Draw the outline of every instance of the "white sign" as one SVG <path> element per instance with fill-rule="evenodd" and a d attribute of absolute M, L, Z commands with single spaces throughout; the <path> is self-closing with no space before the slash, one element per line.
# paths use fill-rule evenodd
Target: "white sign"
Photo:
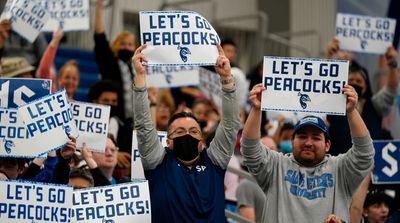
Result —
<path fill-rule="evenodd" d="M 199 76 L 200 80 L 199 87 L 205 97 L 209 100 L 220 109 L 222 108 L 222 89 L 221 91 L 222 86 L 220 82 L 220 76 L 216 73 L 208 70 L 204 68 L 200 68 L 199 72 Z"/>
<path fill-rule="evenodd" d="M 104 152 L 105 150 L 108 130 L 110 114 L 110 106 L 106 105 L 103 105 L 74 101 L 71 104 L 72 115 L 79 133 L 79 137 L 77 140 L 77 147 L 80 148 L 82 147 L 82 143 L 85 142 L 88 149 L 89 150 L 97 152 Z"/>
<path fill-rule="evenodd" d="M 26 134 L 26 138 L 31 138 L 29 150 L 35 151 L 36 155 L 41 155 L 50 151 L 63 147 L 69 139 L 69 135 L 77 137 L 77 133 L 75 124 L 72 120 L 72 115 L 65 91 L 63 90 L 44 97 L 40 99 L 29 103 L 18 108 L 18 112 L 24 122 L 27 131 Z"/>
<path fill-rule="evenodd" d="M 46 184 L 34 182 L 10 181 L 0 181 L 0 188 L 2 188 L 2 193 L 0 193 L 0 222 L 15 223 L 23 223 L 42 222 L 46 223 L 51 222 L 69 222 L 69 215 L 72 205 L 72 193 L 73 189 L 71 186 L 65 185 Z"/>
<path fill-rule="evenodd" d="M 183 66 L 147 66 L 147 73 L 146 77 L 147 85 L 148 86 L 160 88 L 168 88 L 186 86 L 197 86 L 199 83 L 199 70 L 197 67 Z"/>
<path fill-rule="evenodd" d="M 98 187 L 75 190 L 73 193 L 73 205 L 72 218 L 71 222 L 78 223 L 78 222 L 87 223 L 103 223 L 126 222 L 151 222 L 151 211 L 149 190 L 147 181 L 143 180 L 144 181 L 136 181 L 112 186 Z"/>
<path fill-rule="evenodd" d="M 263 86 L 267 88 L 262 94 L 261 105 L 261 109 L 265 111 L 287 111 L 296 112 L 323 113 L 335 115 L 345 115 L 346 98 L 342 91 L 343 86 L 347 83 L 348 75 L 348 61 L 336 60 L 327 60 L 304 58 L 264 57 L 263 78 Z"/>
<path fill-rule="evenodd" d="M 90 17 L 89 8 L 89 0 L 36 0 L 39 5 L 44 9 L 48 11 L 51 17 L 44 26 L 43 31 L 47 31 L 52 32 L 59 27 L 66 31 L 89 30 L 89 21 Z"/>
<path fill-rule="evenodd" d="M 391 46 L 394 39 L 394 34 L 397 20 L 388 18 L 364 16 L 349 14 L 338 13 L 336 20 L 336 34 L 339 41 L 341 51 L 342 50 L 380 54 L 384 54 L 389 46 Z"/>
<path fill-rule="evenodd" d="M 138 147 L 137 136 L 137 131 L 135 130 L 133 131 L 132 140 L 132 145 L 131 164 L 131 179 L 135 180 L 136 179 L 145 179 L 144 171 Z M 163 147 L 167 147 L 166 138 L 167 140 L 167 132 L 162 131 L 158 131 L 158 136 L 161 143 Z"/>
<path fill-rule="evenodd" d="M 21 117 L 18 116 L 17 109 L 10 109 L 0 108 L 0 157 L 12 157 L 31 158 L 36 157 L 37 151 L 30 149 L 30 139 L 26 139 L 26 129 Z"/>
<path fill-rule="evenodd" d="M 12 29 L 20 35 L 25 38 L 32 43 L 37 37 L 50 17 L 47 11 L 38 5 L 35 1 L 25 0 L 8 0 L 8 1 L 1 17 L 9 19 L 9 20 L 12 25 Z"/>
<path fill-rule="evenodd" d="M 147 48 L 142 51 L 148 60 L 148 65 L 153 66 L 163 65 L 166 66 L 189 65 L 215 65 L 218 54 L 216 44 L 220 42 L 220 38 L 214 29 L 206 19 L 197 13 L 188 11 L 142 11 L 140 14 L 140 26 L 141 44 L 148 44 Z"/>

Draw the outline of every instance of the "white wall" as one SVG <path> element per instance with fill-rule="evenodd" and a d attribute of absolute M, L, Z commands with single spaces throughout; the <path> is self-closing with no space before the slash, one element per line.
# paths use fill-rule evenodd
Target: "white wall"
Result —
<path fill-rule="evenodd" d="M 317 32 L 317 35 L 296 36 L 290 40 L 292 43 L 300 45 L 310 51 L 312 57 L 319 57 L 324 50 L 328 42 L 335 34 L 336 10 L 336 0 L 291 0 L 290 5 L 290 17 L 289 28 L 291 32 L 295 32 L 309 30 L 313 30 Z M 295 50 L 291 50 L 291 56 L 304 56 L 304 55 Z"/>

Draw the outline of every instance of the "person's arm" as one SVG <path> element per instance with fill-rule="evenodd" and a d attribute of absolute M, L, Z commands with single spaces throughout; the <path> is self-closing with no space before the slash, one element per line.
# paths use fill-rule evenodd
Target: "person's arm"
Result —
<path fill-rule="evenodd" d="M 354 195 L 353 195 L 350 207 L 350 223 L 360 223 L 363 216 L 363 207 L 364 203 L 368 190 L 371 178 L 371 174 L 368 174 L 364 179 L 360 186 Z"/>
<path fill-rule="evenodd" d="M 38 78 L 48 79 L 52 79 L 51 72 L 51 67 L 53 63 L 59 44 L 61 40 L 64 35 L 64 33 L 62 29 L 57 29 L 53 34 L 52 39 L 46 49 L 40 61 L 39 68 L 38 66 L 36 78 L 37 77 Z"/>
<path fill-rule="evenodd" d="M 153 87 L 149 87 L 147 91 L 148 93 L 148 98 L 150 102 L 150 107 L 152 122 L 155 128 L 157 128 L 157 88 Z"/>
<path fill-rule="evenodd" d="M 399 83 L 399 77 L 397 59 L 398 54 L 395 48 L 393 46 L 389 47 L 384 56 L 384 60 L 386 60 L 386 64 L 388 72 L 386 83 L 377 93 L 372 96 L 372 102 L 374 106 L 378 113 L 384 116 L 390 111 L 390 109 L 394 102 L 396 96 Z"/>
<path fill-rule="evenodd" d="M 277 168 L 275 160 L 278 160 L 280 155 L 275 151 L 270 150 L 263 146 L 260 141 L 260 137 L 261 117 L 262 113 L 260 109 L 261 107 L 261 92 L 266 89 L 261 83 L 256 85 L 255 85 L 249 94 L 249 99 L 252 105 L 252 107 L 243 129 L 241 141 L 241 150 L 243 157 L 244 164 L 248 167 L 250 173 L 254 175 L 257 181 L 260 186 L 264 191 L 268 186 L 269 181 L 267 180 L 272 179 L 273 170 Z"/>
<path fill-rule="evenodd" d="M 157 132 L 151 120 L 151 115 L 146 86 L 146 69 L 145 65 L 144 65 L 147 61 L 142 51 L 147 45 L 143 45 L 136 49 L 132 62 L 134 66 L 136 73 L 134 77 L 134 84 L 133 88 L 134 92 L 134 98 L 135 102 L 134 111 L 135 128 L 137 131 L 137 138 L 139 151 L 144 169 L 147 170 L 156 168 L 162 161 L 166 153 L 160 141 L 159 141 Z"/>
<path fill-rule="evenodd" d="M 339 40 L 335 37 L 333 38 L 328 42 L 327 47 L 325 54 L 325 58 L 328 59 L 333 59 L 335 55 L 339 50 Z"/>
<path fill-rule="evenodd" d="M 359 98 L 353 87 L 349 85 L 344 85 L 343 91 L 347 98 L 346 107 L 347 118 L 353 143 L 352 148 L 340 158 L 338 166 L 339 166 L 339 173 L 344 184 L 346 185 L 348 194 L 352 195 L 366 175 L 368 174 L 374 163 L 374 149 L 371 137 L 370 138 L 369 132 L 361 116 L 355 107 Z"/>
<path fill-rule="evenodd" d="M 52 183 L 63 184 L 68 184 L 69 180 L 70 167 L 69 164 L 74 153 L 76 149 L 76 139 L 72 136 L 70 136 L 70 140 L 68 140 L 65 146 L 61 149 L 57 150 L 57 153 L 58 161 L 54 169 L 53 175 L 50 182 Z"/>
<path fill-rule="evenodd" d="M 4 19 L 0 21 L 0 59 L 2 58 L 4 49 L 4 45 L 5 41 L 7 38 L 11 29 L 11 24 L 8 19 Z"/>
<path fill-rule="evenodd" d="M 235 91 L 236 89 L 233 77 L 231 73 L 230 61 L 225 56 L 222 47 L 218 44 L 217 46 L 219 54 L 215 67 L 216 71 L 220 77 L 222 85 L 222 118 L 216 131 L 215 137 L 211 142 L 207 152 L 214 165 L 217 165 L 225 170 L 233 153 L 236 142 L 237 133 L 240 127 L 240 120 L 239 116 L 240 110 Z"/>
<path fill-rule="evenodd" d="M 96 34 L 100 33 L 104 33 L 105 32 L 103 16 L 103 0 L 96 0 L 95 15 L 95 32 Z"/>

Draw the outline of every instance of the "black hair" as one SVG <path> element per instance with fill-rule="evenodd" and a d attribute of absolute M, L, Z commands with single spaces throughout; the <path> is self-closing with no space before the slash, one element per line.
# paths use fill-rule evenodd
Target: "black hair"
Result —
<path fill-rule="evenodd" d="M 385 193 L 384 191 L 380 190 L 372 190 L 371 192 L 370 190 L 366 197 L 364 204 L 364 208 L 367 208 L 372 205 L 377 204 L 381 204 L 383 203 L 390 207 L 392 202 L 392 198 Z"/>
<path fill-rule="evenodd" d="M 17 166 L 20 168 L 24 167 L 25 163 L 25 159 L 23 158 L 4 157 L 3 157 L 0 157 L 0 167 L 2 167 L 6 169 L 9 169 L 14 167 Z"/>
<path fill-rule="evenodd" d="M 101 94 L 105 92 L 113 92 L 117 93 L 119 99 L 121 94 L 121 89 L 118 84 L 114 81 L 110 80 L 100 80 L 96 82 L 89 88 L 88 95 L 88 101 L 91 102 L 92 102 L 100 97 Z"/>
<path fill-rule="evenodd" d="M 221 45 L 222 48 L 224 45 L 234 45 L 232 46 L 237 47 L 236 43 L 231 39 L 229 38 L 224 39 L 222 40 L 220 45 Z"/>
<path fill-rule="evenodd" d="M 364 96 L 366 98 L 372 97 L 372 91 L 369 79 L 369 75 L 367 69 L 360 65 L 357 61 L 353 59 L 350 63 L 349 72 L 351 73 L 356 72 L 360 73 L 364 80 L 365 80 L 367 88 Z"/>
<path fill-rule="evenodd" d="M 176 119 L 181 118 L 190 118 L 194 119 L 197 123 L 199 123 L 195 116 L 191 113 L 187 112 L 178 112 L 180 113 L 176 113 L 171 116 L 168 122 L 168 126 L 167 128 L 168 132 L 171 124 L 171 123 L 175 121 Z"/>

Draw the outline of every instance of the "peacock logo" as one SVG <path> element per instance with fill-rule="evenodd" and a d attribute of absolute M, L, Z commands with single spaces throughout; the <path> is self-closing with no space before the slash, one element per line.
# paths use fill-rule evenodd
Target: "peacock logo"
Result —
<path fill-rule="evenodd" d="M 12 150 L 13 147 L 15 147 L 15 145 L 13 141 L 11 140 L 9 140 L 3 139 L 4 145 L 5 150 L 7 154 L 10 154 Z"/>
<path fill-rule="evenodd" d="M 299 98 L 300 96 L 299 100 L 300 104 L 303 109 L 306 109 L 307 107 L 307 102 L 311 102 L 311 101 L 310 97 L 306 94 L 302 94 L 300 91 L 298 94 Z"/>
<path fill-rule="evenodd" d="M 185 47 L 182 47 L 178 46 L 177 48 L 179 51 L 180 57 L 183 62 L 187 62 L 188 58 L 187 55 L 192 53 L 190 52 L 189 48 Z"/>

